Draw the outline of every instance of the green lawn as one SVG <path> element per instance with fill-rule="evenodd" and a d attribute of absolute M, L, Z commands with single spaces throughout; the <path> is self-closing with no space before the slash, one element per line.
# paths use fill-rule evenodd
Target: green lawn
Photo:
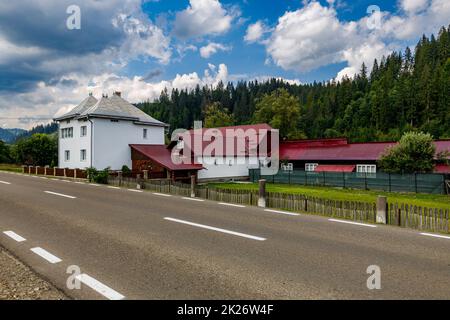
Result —
<path fill-rule="evenodd" d="M 450 209 L 450 196 L 444 195 L 419 194 L 407 193 L 393 193 L 378 191 L 371 191 L 347 189 L 343 189 L 328 187 L 318 187 L 295 185 L 273 184 L 268 183 L 267 186 L 267 191 L 274 192 L 296 194 L 300 194 L 328 199 L 337 200 L 362 201 L 367 202 L 376 202 L 377 195 L 383 195 L 388 197 L 388 202 L 393 203 L 403 203 L 432 208 L 437 208 Z M 219 188 L 249 190 L 258 190 L 258 184 L 229 183 L 218 183 L 209 185 Z"/>
<path fill-rule="evenodd" d="M 5 171 L 18 172 L 22 172 L 22 167 L 20 165 L 10 164 L 0 164 L 0 171 Z"/>

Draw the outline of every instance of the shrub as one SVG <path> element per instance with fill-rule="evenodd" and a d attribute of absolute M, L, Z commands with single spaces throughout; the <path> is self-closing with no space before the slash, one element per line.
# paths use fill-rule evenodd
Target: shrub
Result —
<path fill-rule="evenodd" d="M 434 160 L 436 149 L 431 135 L 420 132 L 409 132 L 404 134 L 397 145 L 388 149 L 382 157 L 380 161 L 380 165 L 387 173 L 421 173 L 432 172 L 434 169 Z"/>
<path fill-rule="evenodd" d="M 122 169 L 121 169 L 123 176 L 130 176 L 132 172 L 130 168 L 127 166 L 126 165 L 122 166 Z"/>
<path fill-rule="evenodd" d="M 105 168 L 104 170 L 98 171 L 96 168 L 92 167 L 87 169 L 87 174 L 89 178 L 89 181 L 92 182 L 103 184 L 108 184 L 108 180 L 109 172 L 110 168 Z"/>

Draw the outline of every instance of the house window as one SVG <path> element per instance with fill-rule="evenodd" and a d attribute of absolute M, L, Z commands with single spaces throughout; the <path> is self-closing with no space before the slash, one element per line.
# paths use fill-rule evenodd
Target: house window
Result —
<path fill-rule="evenodd" d="M 83 137 L 87 136 L 87 126 L 83 126 L 81 127 L 80 136 Z"/>
<path fill-rule="evenodd" d="M 143 139 L 147 139 L 148 135 L 147 129 L 143 129 Z"/>
<path fill-rule="evenodd" d="M 293 163 L 288 163 L 286 164 L 282 164 L 282 170 L 285 171 L 292 171 L 294 170 Z"/>
<path fill-rule="evenodd" d="M 70 161 L 70 152 L 69 150 L 65 150 L 64 157 L 65 161 Z"/>
<path fill-rule="evenodd" d="M 86 161 L 87 155 L 86 157 L 87 153 L 85 149 L 82 149 L 80 152 L 80 160 L 82 161 Z"/>
<path fill-rule="evenodd" d="M 314 172 L 318 166 L 318 164 L 316 163 L 306 163 L 305 166 L 305 171 L 308 172 Z"/>
<path fill-rule="evenodd" d="M 61 137 L 62 139 L 73 138 L 73 127 L 69 128 L 67 128 L 61 129 Z"/>
<path fill-rule="evenodd" d="M 373 174 L 377 172 L 377 166 L 375 165 L 357 165 L 357 172 L 360 173 L 368 173 Z"/>

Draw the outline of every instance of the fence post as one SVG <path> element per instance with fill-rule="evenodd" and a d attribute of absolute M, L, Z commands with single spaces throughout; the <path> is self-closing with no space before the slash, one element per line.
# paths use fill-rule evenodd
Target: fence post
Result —
<path fill-rule="evenodd" d="M 343 180 L 343 187 L 345 190 L 346 186 L 345 177 L 345 173 L 343 170 L 342 174 Z"/>
<path fill-rule="evenodd" d="M 368 185 L 367 176 L 367 172 L 363 173 L 365 174 L 365 190 L 368 190 Z"/>
<path fill-rule="evenodd" d="M 414 173 L 415 185 L 415 193 L 418 193 L 417 177 L 417 173 Z"/>
<path fill-rule="evenodd" d="M 56 167 L 53 167 L 53 176 L 56 176 Z"/>
<path fill-rule="evenodd" d="M 259 192 L 258 203 L 258 207 L 266 208 L 266 181 L 265 179 L 261 179 L 260 181 L 259 179 Z"/>
<path fill-rule="evenodd" d="M 383 196 L 378 196 L 377 201 L 377 211 L 376 222 L 382 224 L 386 224 L 387 222 L 387 205 L 388 207 L 387 201 L 387 197 Z"/>
<path fill-rule="evenodd" d="M 31 166 L 28 166 L 28 174 L 31 174 Z"/>
<path fill-rule="evenodd" d="M 26 174 L 24 173 L 26 173 L 25 170 L 26 166 L 23 165 L 22 168 L 22 173 Z"/>
<path fill-rule="evenodd" d="M 123 185 L 122 184 L 122 171 L 118 171 L 118 174 L 119 186 Z M 137 179 L 139 176 L 140 175 L 137 175 Z"/>
<path fill-rule="evenodd" d="M 138 190 L 143 189 L 142 183 L 141 174 L 137 174 L 136 181 L 137 181 L 137 185 L 136 187 Z M 121 175 L 121 172 L 120 173 Z"/>
<path fill-rule="evenodd" d="M 195 191 L 196 177 L 195 175 L 191 175 L 191 198 L 195 198 L 196 194 L 195 196 Z"/>
<path fill-rule="evenodd" d="M 38 170 L 39 166 L 36 166 L 35 169 L 35 174 L 38 175 Z"/>
<path fill-rule="evenodd" d="M 79 169 L 75 168 L 74 171 L 74 179 L 77 179 L 77 170 Z"/>
<path fill-rule="evenodd" d="M 148 180 L 148 170 L 143 170 L 143 176 L 144 180 Z"/>
<path fill-rule="evenodd" d="M 391 183 L 391 173 L 388 174 L 389 178 L 389 192 L 393 191 L 392 190 Z"/>

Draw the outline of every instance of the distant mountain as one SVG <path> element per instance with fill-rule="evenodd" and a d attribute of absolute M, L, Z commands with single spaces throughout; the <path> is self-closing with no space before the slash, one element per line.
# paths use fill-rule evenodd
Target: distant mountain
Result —
<path fill-rule="evenodd" d="M 4 141 L 6 143 L 11 144 L 9 143 L 14 143 L 18 136 L 19 136 L 27 132 L 26 130 L 16 128 L 12 129 L 8 129 L 0 128 L 0 140 Z"/>
<path fill-rule="evenodd" d="M 58 129 L 58 125 L 55 121 L 46 125 L 39 125 L 35 127 L 34 127 L 30 130 L 26 131 L 22 131 L 20 134 L 15 137 L 15 142 L 19 139 L 31 137 L 33 134 L 37 134 L 41 133 L 46 134 L 52 134 L 57 133 Z"/>

